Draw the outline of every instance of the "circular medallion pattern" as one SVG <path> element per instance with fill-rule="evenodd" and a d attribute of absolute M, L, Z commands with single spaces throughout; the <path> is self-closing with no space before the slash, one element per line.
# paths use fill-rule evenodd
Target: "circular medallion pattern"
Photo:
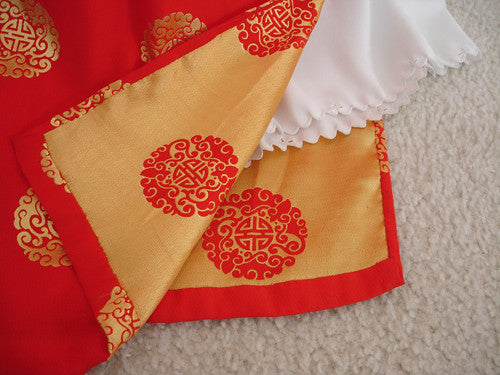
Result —
<path fill-rule="evenodd" d="M 58 33 L 50 16 L 41 5 L 33 0 L 1 0 L 0 5 L 0 75 L 15 78 L 25 77 L 29 78 L 36 77 L 40 74 L 49 71 L 53 62 L 57 60 L 59 56 L 60 46 L 58 40 Z"/>
<path fill-rule="evenodd" d="M 60 238 L 54 227 L 54 223 L 49 218 L 46 211 L 37 197 L 34 193 L 33 189 L 29 188 L 26 194 L 20 198 L 18 207 L 14 213 L 14 227 L 18 230 L 17 241 L 19 245 L 24 251 L 30 261 L 38 262 L 43 266 L 50 266 L 54 267 L 65 266 L 70 266 L 71 263 L 64 249 Z"/>
<path fill-rule="evenodd" d="M 317 21 L 318 14 L 314 2 L 307 0 L 285 0 L 277 2 L 270 7 L 266 4 L 259 10 L 255 12 L 242 23 L 238 26 L 239 34 L 239 39 L 243 46 L 250 54 L 262 57 L 291 48 L 299 49 L 304 47 Z"/>
<path fill-rule="evenodd" d="M 141 58 L 144 62 L 148 62 L 172 49 L 177 45 L 201 33 L 206 30 L 206 26 L 199 18 L 195 18 L 189 13 L 185 14 L 181 12 L 175 12 L 161 19 L 155 20 L 153 24 L 149 24 L 144 33 L 144 39 L 141 43 L 140 47 L 141 51 Z"/>
<path fill-rule="evenodd" d="M 145 197 L 155 208 L 161 208 L 165 214 L 179 215 L 187 217 L 196 214 L 206 216 L 213 214 L 224 198 L 235 179 L 238 169 L 236 165 L 239 159 L 234 155 L 232 146 L 220 138 L 209 136 L 205 138 L 197 134 L 189 140 L 185 139 L 179 139 L 160 147 L 144 162 L 141 183 Z"/>
<path fill-rule="evenodd" d="M 237 278 L 242 277 L 259 280 L 270 278 L 282 272 L 284 267 L 294 265 L 296 256 L 304 251 L 307 232 L 305 220 L 302 219 L 300 210 L 292 205 L 290 201 L 268 190 L 260 188 L 246 189 L 240 194 L 231 194 L 222 204 L 217 211 L 213 220 L 203 236 L 202 246 L 207 252 L 208 257 L 218 269 Z"/>

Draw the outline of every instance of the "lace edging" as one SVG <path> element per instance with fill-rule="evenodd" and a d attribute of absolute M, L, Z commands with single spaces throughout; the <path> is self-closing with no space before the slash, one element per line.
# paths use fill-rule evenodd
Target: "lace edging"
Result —
<path fill-rule="evenodd" d="M 412 68 L 409 75 L 405 78 L 403 88 L 392 98 L 385 98 L 376 106 L 367 105 L 363 108 L 358 108 L 351 106 L 347 108 L 331 105 L 317 119 L 310 115 L 307 123 L 303 125 L 297 124 L 293 132 L 286 131 L 275 118 L 272 119 L 262 139 L 246 166 L 250 166 L 252 160 L 259 160 L 263 157 L 264 151 L 273 151 L 275 146 L 284 152 L 289 146 L 301 148 L 304 142 L 313 144 L 318 142 L 320 136 L 332 140 L 338 132 L 348 135 L 353 127 L 360 128 L 364 127 L 367 121 L 371 120 L 375 121 L 381 119 L 384 114 L 396 114 L 400 107 L 409 103 L 411 95 L 418 90 L 419 86 L 418 82 L 430 73 L 434 75 L 446 75 L 449 68 L 459 68 L 462 64 L 470 64 L 470 57 L 478 57 L 479 49 L 475 46 L 467 48 L 461 48 L 458 54 L 454 60 L 444 64 L 429 58 L 416 58 L 410 61 Z"/>

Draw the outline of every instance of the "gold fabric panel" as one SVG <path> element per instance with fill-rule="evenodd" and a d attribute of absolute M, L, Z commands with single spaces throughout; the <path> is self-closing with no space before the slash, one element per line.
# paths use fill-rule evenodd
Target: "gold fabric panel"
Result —
<path fill-rule="evenodd" d="M 334 140 L 320 139 L 316 145 L 304 144 L 302 149 L 290 148 L 285 152 L 280 151 L 266 152 L 263 159 L 252 163 L 251 167 L 242 172 L 230 193 L 239 193 L 246 189 L 256 186 L 278 193 L 291 201 L 292 205 L 300 209 L 301 218 L 305 220 L 307 231 L 305 251 L 295 256 L 295 264 L 284 268 L 281 273 L 262 280 L 250 280 L 244 277 L 236 278 L 217 269 L 208 258 L 200 240 L 173 284 L 172 289 L 199 287 L 222 287 L 240 285 L 267 285 L 291 280 L 308 279 L 356 271 L 366 268 L 386 259 L 388 254 L 385 231 L 380 182 L 380 169 L 377 154 L 375 129 L 372 122 L 364 129 L 355 129 L 347 136 L 339 134 Z"/>
<path fill-rule="evenodd" d="M 84 212 L 98 238 L 117 277 L 136 307 L 138 315 L 145 322 L 171 285 L 190 252 L 210 222 L 211 217 L 196 215 L 188 217 L 166 214 L 146 200 L 140 181 L 144 161 L 163 146 L 179 139 L 189 140 L 198 135 L 219 137 L 231 145 L 238 160 L 235 166 L 241 170 L 262 136 L 279 102 L 301 52 L 294 48 L 265 57 L 253 56 L 243 49 L 238 39 L 238 30 L 234 28 L 219 35 L 212 41 L 114 95 L 85 115 L 55 129 L 45 135 L 50 154 Z"/>
<path fill-rule="evenodd" d="M 84 115 L 108 98 L 130 85 L 129 83 L 124 83 L 120 80 L 118 80 L 99 90 L 86 100 L 55 116 L 50 120 L 50 124 L 55 127 L 60 126 L 77 118 Z M 40 164 L 43 172 L 57 185 L 61 185 L 67 193 L 71 193 L 64 179 L 54 163 L 48 150 L 46 143 L 43 143 L 41 152 L 40 153 L 41 157 Z"/>

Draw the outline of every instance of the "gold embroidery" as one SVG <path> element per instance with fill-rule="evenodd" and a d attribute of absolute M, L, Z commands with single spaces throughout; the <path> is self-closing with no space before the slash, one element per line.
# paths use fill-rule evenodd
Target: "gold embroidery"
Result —
<path fill-rule="evenodd" d="M 388 158 L 384 126 L 382 121 L 373 121 L 374 129 L 375 127 L 376 143 L 377 155 L 381 172 L 386 173 L 390 173 L 390 166 Z"/>
<path fill-rule="evenodd" d="M 128 341 L 137 331 L 141 325 L 133 304 L 124 289 L 119 286 L 115 286 L 112 291 L 110 298 L 98 314 L 97 319 L 101 325 L 108 339 L 108 350 L 111 355 L 115 353 L 121 345 Z"/>
<path fill-rule="evenodd" d="M 142 53 L 141 58 L 144 62 L 148 62 L 170 50 L 179 44 L 201 33 L 206 30 L 206 26 L 199 18 L 195 18 L 190 14 L 185 14 L 181 12 L 177 12 L 160 19 L 155 20 L 153 24 L 149 24 L 144 33 L 144 39 L 141 43 L 140 48 Z"/>
<path fill-rule="evenodd" d="M 36 77 L 41 73 L 49 71 L 53 62 L 57 60 L 59 56 L 60 46 L 58 40 L 58 33 L 54 26 L 53 20 L 44 8 L 33 0 L 1 0 L 0 5 L 0 75 L 17 78 L 24 77 L 29 78 Z"/>
<path fill-rule="evenodd" d="M 124 83 L 120 80 L 118 80 L 103 88 L 98 91 L 93 95 L 79 104 L 73 107 L 59 115 L 54 116 L 50 121 L 50 124 L 55 127 L 61 126 L 63 124 L 76 119 L 83 115 L 100 104 L 106 99 L 112 96 L 122 90 L 126 87 L 131 85 L 128 83 Z"/>
<path fill-rule="evenodd" d="M 62 185 L 67 193 L 71 193 L 65 181 L 60 172 L 55 165 L 53 161 L 47 148 L 47 144 L 45 142 L 42 147 L 41 154 L 40 152 L 42 158 L 40 163 L 41 163 L 42 170 L 48 177 L 52 179 L 56 185 Z"/>
<path fill-rule="evenodd" d="M 54 228 L 54 224 L 47 215 L 47 213 L 34 193 L 32 188 L 29 188 L 26 194 L 21 197 L 19 201 L 19 207 L 15 210 L 14 217 L 14 226 L 19 232 L 17 236 L 17 240 L 20 247 L 24 249 L 24 253 L 30 261 L 38 262 L 43 266 L 50 266 L 54 267 L 65 266 L 70 266 L 71 263 L 63 247 L 60 237 Z"/>

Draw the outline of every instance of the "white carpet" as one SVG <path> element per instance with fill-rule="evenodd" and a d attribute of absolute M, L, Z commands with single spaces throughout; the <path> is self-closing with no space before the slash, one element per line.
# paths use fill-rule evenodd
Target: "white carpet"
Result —
<path fill-rule="evenodd" d="M 499 84 L 499 44 L 500 0 L 455 0 L 448 1 L 450 11 L 483 52 L 481 60 L 457 70 L 450 70 L 447 76 L 422 80 L 420 91 L 412 96 L 412 103 L 386 119 L 386 125 L 402 260 L 407 284 L 380 297 L 364 302 L 332 310 L 274 319 L 267 318 L 147 325 L 108 362 L 93 369 L 90 374 L 370 374 L 499 374 L 500 370 L 498 273 L 499 183 L 495 170 L 499 163 L 499 145 L 497 140 Z"/>

